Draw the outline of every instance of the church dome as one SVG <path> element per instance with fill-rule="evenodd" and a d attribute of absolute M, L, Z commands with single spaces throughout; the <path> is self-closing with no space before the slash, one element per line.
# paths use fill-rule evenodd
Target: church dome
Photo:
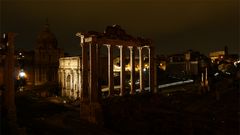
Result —
<path fill-rule="evenodd" d="M 48 49 L 49 48 L 55 48 L 56 50 L 57 46 L 57 40 L 54 34 L 50 31 L 49 26 L 50 25 L 46 24 L 43 30 L 38 34 L 37 39 L 37 47 L 40 48 Z"/>

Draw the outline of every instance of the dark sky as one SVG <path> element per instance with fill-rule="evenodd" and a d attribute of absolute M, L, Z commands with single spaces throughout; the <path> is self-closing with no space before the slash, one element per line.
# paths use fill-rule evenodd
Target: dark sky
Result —
<path fill-rule="evenodd" d="M 0 0 L 1 12 L 1 31 L 13 31 L 19 33 L 16 39 L 16 48 L 33 49 L 37 35 L 42 29 L 47 17 L 52 31 L 56 36 L 60 47 L 70 54 L 79 54 L 80 51 L 79 40 L 75 35 L 76 32 L 85 32 L 89 30 L 93 30 L 103 32 L 107 25 L 118 24 L 130 34 L 134 36 L 139 36 L 149 38 L 153 40 L 156 47 L 156 54 L 169 54 L 182 52 L 190 49 L 197 50 L 207 55 L 211 51 L 222 50 L 224 46 L 228 45 L 230 53 L 235 53 L 240 52 L 239 47 L 239 4 L 238 0 Z"/>

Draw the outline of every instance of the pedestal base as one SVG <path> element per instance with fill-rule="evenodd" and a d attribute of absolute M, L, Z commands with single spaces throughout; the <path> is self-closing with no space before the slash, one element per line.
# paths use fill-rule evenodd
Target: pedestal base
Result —
<path fill-rule="evenodd" d="M 80 105 L 80 118 L 88 121 L 88 122 L 100 125 L 103 125 L 104 124 L 103 119 L 102 109 L 101 104 L 97 103 L 98 102 L 92 103 L 87 103 L 81 102 Z"/>

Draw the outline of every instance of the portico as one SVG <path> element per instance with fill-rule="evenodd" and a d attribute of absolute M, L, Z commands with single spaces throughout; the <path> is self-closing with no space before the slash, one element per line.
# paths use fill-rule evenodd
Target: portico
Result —
<path fill-rule="evenodd" d="M 155 77 L 153 77 L 154 67 L 154 57 L 153 48 L 150 40 L 139 38 L 134 38 L 131 36 L 126 34 L 124 30 L 118 25 L 114 25 L 112 26 L 108 26 L 104 33 L 94 32 L 81 33 L 79 32 L 75 35 L 80 38 L 81 52 L 82 57 L 81 70 L 81 96 L 80 113 L 81 117 L 93 123 L 97 123 L 102 122 L 102 111 L 100 103 L 99 93 L 101 93 L 100 78 L 99 68 L 101 64 L 99 60 L 100 55 L 100 48 L 103 46 L 107 47 L 107 53 L 108 59 L 106 70 L 108 70 L 108 85 L 107 83 L 109 93 L 108 96 L 114 96 L 114 85 L 113 62 L 113 49 L 118 47 L 119 51 L 120 61 L 119 60 L 120 68 L 120 91 L 119 96 L 123 96 L 127 94 L 136 94 L 135 83 L 135 57 L 136 49 L 138 49 L 139 55 L 139 64 L 140 92 L 145 92 L 144 76 L 143 72 L 144 68 L 143 60 L 143 49 L 148 49 L 149 65 L 149 85 L 151 93 L 154 89 L 154 82 Z M 126 58 L 129 51 L 130 58 L 130 74 L 131 84 L 130 91 L 126 91 L 126 73 L 125 69 L 126 63 Z"/>
<path fill-rule="evenodd" d="M 92 100 L 96 97 L 95 93 L 98 93 L 99 89 L 98 77 L 98 73 L 95 71 L 98 71 L 98 65 L 94 63 L 99 63 L 96 57 L 96 52 L 101 52 L 96 50 L 96 46 L 107 46 L 108 64 L 105 70 L 108 70 L 108 82 L 109 96 L 113 96 L 114 86 L 113 63 L 113 48 L 119 48 L 120 56 L 120 96 L 127 94 L 125 85 L 126 79 L 126 73 L 125 69 L 126 61 L 126 57 L 127 51 L 129 51 L 130 59 L 130 77 L 131 81 L 130 94 L 135 94 L 135 79 L 136 81 L 135 74 L 135 59 L 136 49 L 138 50 L 139 56 L 139 70 L 140 88 L 140 92 L 144 92 L 145 85 L 144 78 L 144 71 L 143 53 L 144 53 L 143 49 L 148 49 L 149 65 L 149 87 L 152 92 L 154 88 L 154 63 L 153 58 L 154 54 L 153 52 L 153 48 L 150 41 L 127 40 L 113 39 L 108 38 L 104 37 L 99 38 L 98 35 L 90 35 L 87 33 L 78 33 L 75 35 L 81 38 L 82 56 L 82 84 L 83 92 L 82 99 L 86 96 Z M 89 57 L 89 63 L 86 62 Z M 87 51 L 90 51 L 89 56 L 87 52 Z M 88 70 L 84 68 L 90 67 Z M 86 81 L 89 80 L 89 83 Z"/>

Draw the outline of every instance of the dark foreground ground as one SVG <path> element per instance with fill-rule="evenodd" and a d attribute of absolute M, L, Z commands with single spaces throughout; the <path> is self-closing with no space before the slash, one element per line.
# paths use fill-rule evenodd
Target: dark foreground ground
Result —
<path fill-rule="evenodd" d="M 237 83 L 226 79 L 217 84 L 219 92 L 220 98 L 216 98 L 215 92 L 209 92 L 203 95 L 198 94 L 198 88 L 194 85 L 188 85 L 180 86 L 171 89 L 180 89 L 175 92 L 163 92 L 156 94 L 138 94 L 133 96 L 115 97 L 104 99 L 102 102 L 104 125 L 102 126 L 94 125 L 80 119 L 79 105 L 69 104 L 64 104 L 60 98 L 56 97 L 41 98 L 35 95 L 33 91 L 18 93 L 16 100 L 18 123 L 19 126 L 24 129 L 27 134 L 32 135 L 58 135 L 62 134 L 67 135 L 81 134 L 85 135 L 98 134 L 102 135 L 121 134 L 153 134 L 170 135 L 174 134 L 179 135 L 240 135 L 239 129 L 240 113 L 239 109 L 240 105 L 239 100 L 239 83 Z"/>
<path fill-rule="evenodd" d="M 209 92 L 203 95 L 199 95 L 196 90 L 197 88 L 192 85 L 181 86 L 177 89 L 184 89 L 187 91 L 179 91 L 171 93 L 151 95 L 152 94 L 137 95 L 133 97 L 130 96 L 125 98 L 117 97 L 111 99 L 107 99 L 104 104 L 106 126 L 114 131 L 118 133 L 125 134 L 156 134 L 173 135 L 171 134 L 180 135 L 239 135 L 240 127 L 239 123 L 240 119 L 239 85 L 236 85 L 231 81 L 227 79 L 217 84 L 220 97 L 216 98 L 215 92 Z"/>
<path fill-rule="evenodd" d="M 46 98 L 42 98 L 30 96 L 22 95 L 17 97 L 17 107 L 18 123 L 21 128 L 25 128 L 26 133 L 32 135 L 61 135 L 86 134 L 91 134 L 89 135 L 96 134 L 105 134 L 103 135 L 113 134 L 108 129 L 92 124 L 89 123 L 80 119 L 80 112 L 79 107 L 75 107 L 72 105 L 60 103 L 62 99 L 54 97 Z"/>

